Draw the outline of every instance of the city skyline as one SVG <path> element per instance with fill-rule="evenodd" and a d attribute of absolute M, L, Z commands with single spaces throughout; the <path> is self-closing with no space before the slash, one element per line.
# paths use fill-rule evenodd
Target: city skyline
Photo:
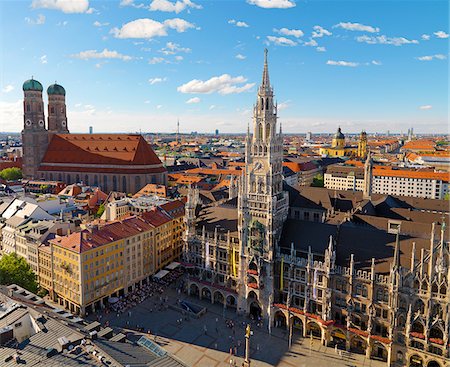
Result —
<path fill-rule="evenodd" d="M 312 3 L 284 0 L 255 0 L 227 2 L 195 1 L 129 1 L 116 2 L 35 0 L 19 2 L 2 2 L 2 24 L 1 131 L 19 132 L 23 126 L 22 83 L 32 75 L 46 88 L 56 80 L 67 89 L 68 122 L 72 132 L 87 132 L 91 125 L 95 131 L 146 132 L 175 132 L 179 118 L 181 134 L 192 131 L 236 133 L 243 132 L 251 121 L 251 107 L 260 80 L 263 49 L 268 47 L 271 78 L 275 79 L 274 93 L 278 101 L 280 121 L 285 133 L 334 132 L 340 124 L 345 134 L 365 130 L 369 132 L 406 132 L 412 125 L 416 133 L 445 133 L 448 129 L 447 105 L 448 47 L 448 4 L 444 2 L 396 2 L 382 3 L 326 2 Z"/>

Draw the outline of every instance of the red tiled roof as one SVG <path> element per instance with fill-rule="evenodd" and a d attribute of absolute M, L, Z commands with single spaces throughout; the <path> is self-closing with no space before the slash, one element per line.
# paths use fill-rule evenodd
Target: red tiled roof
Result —
<path fill-rule="evenodd" d="M 154 166 L 151 170 L 165 171 L 160 160 L 156 155 L 151 147 L 141 135 L 125 134 L 55 134 L 48 147 L 41 164 L 40 170 L 46 171 L 50 171 L 54 170 L 59 171 L 80 171 L 80 164 L 101 165 L 113 165 L 136 166 L 136 170 L 142 170 L 149 171 L 149 168 L 144 166 Z M 81 171 L 87 172 L 91 169 L 95 172 L 96 168 L 83 167 Z M 64 164 L 64 166 L 55 166 L 51 164 Z M 111 170 L 112 172 L 116 172 L 114 168 L 105 168 Z M 100 172 L 105 172 L 104 168 Z"/>
<path fill-rule="evenodd" d="M 145 212 L 142 213 L 141 216 L 143 220 L 155 227 L 158 227 L 162 225 L 171 221 L 172 219 L 171 217 L 160 210 L 159 210 L 155 208 L 155 209 Z"/>
<path fill-rule="evenodd" d="M 161 210 L 162 209 L 172 216 L 172 217 L 177 218 L 184 215 L 184 209 L 185 205 L 182 201 L 178 200 L 174 200 L 176 201 L 169 202 L 160 206 Z"/>

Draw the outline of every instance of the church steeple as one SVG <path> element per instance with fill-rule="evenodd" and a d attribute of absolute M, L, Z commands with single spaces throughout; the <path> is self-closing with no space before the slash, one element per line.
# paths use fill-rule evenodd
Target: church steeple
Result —
<path fill-rule="evenodd" d="M 268 60 L 267 56 L 268 54 L 268 50 L 266 49 L 264 49 L 264 67 L 263 71 L 262 82 L 260 88 L 261 92 L 263 90 L 269 90 L 270 88 L 270 83 L 268 67 Z"/>

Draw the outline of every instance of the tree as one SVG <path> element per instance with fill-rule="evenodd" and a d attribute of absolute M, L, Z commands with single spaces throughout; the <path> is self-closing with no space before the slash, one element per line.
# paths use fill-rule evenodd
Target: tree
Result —
<path fill-rule="evenodd" d="M 36 293 L 38 289 L 37 279 L 36 275 L 32 270 L 30 266 L 23 257 L 19 257 L 17 254 L 13 253 L 11 254 L 4 254 L 0 260 L 0 284 L 7 285 L 16 284 L 26 289 L 31 292 Z"/>
<path fill-rule="evenodd" d="M 324 187 L 324 179 L 323 174 L 316 174 L 318 175 L 314 176 L 313 181 L 311 185 L 311 186 L 316 187 Z"/>
<path fill-rule="evenodd" d="M 8 181 L 14 181 L 22 178 L 22 172 L 20 168 L 16 167 L 10 167 L 12 168 L 7 168 L 0 171 L 0 178 L 1 178 Z"/>
<path fill-rule="evenodd" d="M 97 217 L 101 217 L 105 210 L 105 208 L 104 204 L 100 204 L 100 205 L 97 211 L 96 216 Z"/>

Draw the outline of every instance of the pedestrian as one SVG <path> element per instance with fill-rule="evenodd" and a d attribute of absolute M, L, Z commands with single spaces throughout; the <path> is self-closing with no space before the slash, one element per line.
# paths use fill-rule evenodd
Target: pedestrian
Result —
<path fill-rule="evenodd" d="M 338 354 L 338 347 L 336 343 L 335 345 L 335 349 L 334 347 L 335 350 L 335 354 Z"/>

